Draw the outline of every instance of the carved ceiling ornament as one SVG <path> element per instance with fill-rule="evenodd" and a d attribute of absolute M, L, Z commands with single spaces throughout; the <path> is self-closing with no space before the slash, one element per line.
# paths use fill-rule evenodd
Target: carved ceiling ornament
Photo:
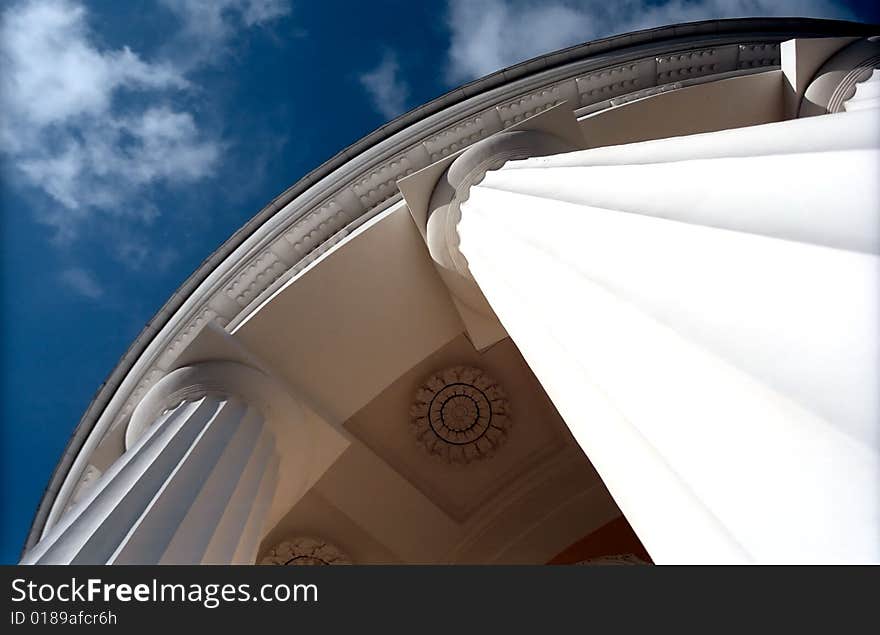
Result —
<path fill-rule="evenodd" d="M 307 537 L 297 537 L 290 540 L 281 542 L 269 551 L 261 560 L 259 564 L 268 565 L 340 565 L 351 564 L 350 559 L 336 546 L 324 540 Z"/>
<path fill-rule="evenodd" d="M 465 366 L 454 366 L 432 376 L 417 390 L 415 400 L 411 408 L 411 427 L 419 444 L 429 453 L 451 463 L 465 464 L 490 456 L 506 440 L 511 423 L 509 403 L 504 391 L 495 380 L 479 369 Z"/>

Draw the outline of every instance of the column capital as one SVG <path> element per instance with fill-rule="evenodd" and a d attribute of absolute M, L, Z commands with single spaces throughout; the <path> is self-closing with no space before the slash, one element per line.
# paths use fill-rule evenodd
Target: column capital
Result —
<path fill-rule="evenodd" d="M 470 188 L 479 183 L 488 171 L 499 168 L 509 161 L 568 152 L 586 147 L 582 131 L 569 105 L 564 101 L 466 148 L 398 181 L 398 186 L 415 223 L 425 242 L 438 273 L 449 291 L 470 340 L 478 350 L 483 350 L 508 335 L 469 272 L 467 262 L 459 250 L 458 224 L 461 204 L 468 199 Z"/>
<path fill-rule="evenodd" d="M 874 70 L 880 68 L 880 37 L 876 36 L 857 40 L 840 50 L 829 58 L 818 71 L 806 89 L 797 116 L 802 117 L 841 112 L 847 109 L 845 105 L 856 93 L 857 85 L 870 79 Z"/>
<path fill-rule="evenodd" d="M 880 70 L 874 68 L 868 77 L 855 85 L 853 96 L 843 103 L 844 110 L 848 112 L 880 108 Z"/>
<path fill-rule="evenodd" d="M 158 420 L 161 413 L 176 406 L 182 401 L 196 399 L 206 395 L 219 395 L 239 398 L 258 409 L 268 422 L 278 419 L 282 414 L 286 418 L 301 418 L 302 408 L 278 381 L 265 372 L 238 362 L 230 361 L 208 361 L 179 368 L 169 373 L 152 386 L 135 408 L 126 429 L 125 440 L 126 449 L 130 449 L 151 425 Z"/>
<path fill-rule="evenodd" d="M 471 188 L 481 182 L 488 171 L 498 169 L 509 161 L 568 152 L 579 148 L 561 137 L 543 130 L 514 130 L 497 134 L 473 145 L 458 156 L 438 178 L 428 202 L 425 238 L 428 249 L 440 275 L 458 305 L 472 339 L 479 349 L 494 342 L 505 333 L 491 307 L 470 273 L 466 259 L 459 249 L 458 223 L 461 219 L 460 205 L 469 198 Z M 479 335 L 487 330 L 479 324 L 488 325 L 488 335 Z"/>
<path fill-rule="evenodd" d="M 469 196 L 471 187 L 480 183 L 488 172 L 499 168 L 509 161 L 564 153 L 579 149 L 563 138 L 542 130 L 514 130 L 496 134 L 471 146 L 457 157 L 437 180 L 428 203 L 427 214 L 426 243 L 433 259 L 440 267 L 454 272 L 466 279 L 471 279 L 466 260 L 459 250 L 458 223 L 461 217 L 460 206 Z"/>

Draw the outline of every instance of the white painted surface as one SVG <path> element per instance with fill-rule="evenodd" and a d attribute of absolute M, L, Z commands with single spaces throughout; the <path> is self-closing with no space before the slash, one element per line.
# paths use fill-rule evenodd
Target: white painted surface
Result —
<path fill-rule="evenodd" d="M 462 206 L 461 249 L 477 282 L 657 563 L 707 562 L 880 561 L 880 444 L 878 440 L 878 306 L 880 263 L 878 259 L 880 146 L 876 111 L 851 113 L 516 162 L 488 175 Z"/>
<path fill-rule="evenodd" d="M 268 506 L 277 486 L 278 460 L 275 437 L 260 411 L 235 397 L 213 392 L 202 396 L 186 397 L 155 418 L 123 456 L 104 474 L 94 488 L 22 559 L 24 564 L 180 564 L 254 562 Z"/>

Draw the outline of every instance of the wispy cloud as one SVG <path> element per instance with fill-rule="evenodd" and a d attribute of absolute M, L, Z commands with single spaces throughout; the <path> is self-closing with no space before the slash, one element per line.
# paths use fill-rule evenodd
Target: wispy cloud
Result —
<path fill-rule="evenodd" d="M 63 270 L 59 276 L 62 285 L 76 294 L 94 300 L 100 298 L 104 295 L 104 290 L 92 273 L 83 268 L 78 267 L 74 267 Z"/>
<path fill-rule="evenodd" d="M 397 57 L 394 53 L 387 51 L 378 66 L 370 71 L 360 75 L 359 79 L 362 85 L 367 92 L 375 109 L 388 120 L 392 119 L 406 110 L 407 101 L 409 97 L 409 87 L 401 75 L 401 69 Z"/>
<path fill-rule="evenodd" d="M 851 12 L 840 4 L 827 0 L 669 0 L 650 3 L 644 0 L 618 0 L 610 3 L 604 0 L 449 0 L 447 18 L 450 31 L 450 44 L 447 57 L 447 79 L 450 84 L 457 84 L 479 77 L 524 60 L 568 46 L 598 38 L 656 26 L 708 19 L 754 16 L 803 16 L 833 18 L 851 18 Z"/>
<path fill-rule="evenodd" d="M 150 237 L 134 235 L 130 232 L 114 230 L 111 242 L 112 256 L 131 270 L 139 272 L 147 271 L 164 272 L 179 259 L 180 253 L 172 246 L 167 245 L 161 246 L 156 244 Z"/>
<path fill-rule="evenodd" d="M 110 48 L 101 45 L 102 38 L 90 29 L 89 14 L 81 0 L 21 0 L 5 7 L 0 15 L 0 143 L 8 180 L 37 195 L 33 207 L 39 220 L 53 229 L 54 239 L 69 248 L 85 228 L 108 227 L 109 255 L 135 269 L 143 269 L 144 253 L 162 251 L 145 244 L 141 229 L 155 220 L 159 210 L 152 200 L 157 188 L 180 187 L 215 175 L 223 159 L 226 142 L 218 133 L 200 124 L 199 113 L 189 106 L 200 89 L 190 74 L 197 68 L 194 56 L 176 57 L 165 52 L 151 60 L 128 47 Z M 287 0 L 177 0 L 168 4 L 179 17 L 179 37 L 189 37 L 203 56 L 214 46 L 220 55 L 227 50 L 233 29 L 264 24 L 290 12 Z M 102 296 L 94 278 L 81 268 L 65 269 L 60 279 L 92 300 Z"/>
<path fill-rule="evenodd" d="M 169 96 L 189 89 L 191 83 L 171 64 L 145 61 L 129 48 L 101 51 L 91 38 L 85 7 L 69 0 L 35 0 L 10 6 L 3 14 L 0 26 L 0 57 L 4 69 L 0 93 L 0 140 L 16 172 L 17 179 L 49 196 L 54 203 L 43 208 L 40 219 L 56 229 L 58 238 L 67 241 L 75 238 L 82 222 L 94 214 L 131 215 L 150 220 L 149 206 L 124 204 L 151 184 L 192 182 L 209 174 L 219 158 L 220 142 L 199 130 L 192 113 L 169 106 Z M 137 95 L 125 109 L 118 106 L 124 95 Z"/>
<path fill-rule="evenodd" d="M 229 44 L 243 28 L 263 27 L 291 14 L 290 0 L 160 0 L 162 5 L 177 16 L 180 22 L 180 29 L 168 42 L 169 52 L 179 66 L 192 67 L 221 61 L 228 51 Z"/>

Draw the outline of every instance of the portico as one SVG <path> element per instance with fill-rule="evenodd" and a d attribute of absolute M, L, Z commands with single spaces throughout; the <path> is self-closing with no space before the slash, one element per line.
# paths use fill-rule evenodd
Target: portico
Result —
<path fill-rule="evenodd" d="M 61 462 L 22 560 L 26 563 L 531 563 L 601 561 L 671 563 L 880 562 L 880 434 L 878 428 L 880 249 L 880 116 L 876 106 L 878 44 L 861 24 L 745 20 L 643 34 L 552 64 L 546 59 L 518 79 L 469 89 L 473 94 L 355 152 L 269 210 L 184 299 L 106 395 L 101 409 Z"/>

